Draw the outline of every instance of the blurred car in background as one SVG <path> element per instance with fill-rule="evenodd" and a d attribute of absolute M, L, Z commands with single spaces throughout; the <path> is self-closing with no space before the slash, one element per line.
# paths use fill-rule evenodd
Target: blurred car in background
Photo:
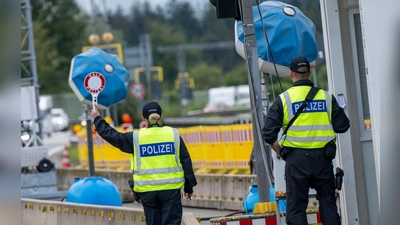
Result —
<path fill-rule="evenodd" d="M 68 116 L 62 108 L 52 108 L 50 111 L 52 127 L 53 131 L 67 131 L 69 126 L 69 118 Z"/>
<path fill-rule="evenodd" d="M 242 107 L 249 108 L 251 107 L 250 98 L 241 98 L 243 99 L 238 99 L 240 100 L 236 101 L 234 107 Z"/>
<path fill-rule="evenodd" d="M 39 117 L 41 121 L 41 132 L 42 134 L 48 136 L 46 137 L 51 137 L 51 135 L 53 131 L 52 124 L 51 115 L 48 109 L 47 111 L 44 110 L 39 110 Z"/>

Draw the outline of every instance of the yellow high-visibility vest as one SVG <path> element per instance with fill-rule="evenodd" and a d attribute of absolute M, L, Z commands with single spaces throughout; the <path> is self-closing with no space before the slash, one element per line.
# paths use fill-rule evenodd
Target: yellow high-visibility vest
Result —
<path fill-rule="evenodd" d="M 281 137 L 281 146 L 297 148 L 322 148 L 331 140 L 335 139 L 335 133 L 333 129 L 331 121 L 332 109 L 332 97 L 330 93 L 323 90 L 319 90 L 311 102 L 307 102 L 307 107 L 302 111 L 298 117 L 289 128 L 285 137 Z M 283 129 L 285 129 L 289 122 L 291 120 L 306 97 L 311 87 L 309 86 L 294 86 L 289 89 L 280 95 L 280 98 L 282 102 L 284 114 L 283 119 Z"/>
<path fill-rule="evenodd" d="M 180 189 L 184 184 L 184 174 L 180 160 L 180 154 L 179 147 L 180 140 L 178 130 L 167 126 L 162 127 L 154 127 L 141 129 L 133 133 L 134 149 L 131 159 L 131 167 L 133 175 L 134 185 L 134 192 L 143 192 L 163 190 Z"/>

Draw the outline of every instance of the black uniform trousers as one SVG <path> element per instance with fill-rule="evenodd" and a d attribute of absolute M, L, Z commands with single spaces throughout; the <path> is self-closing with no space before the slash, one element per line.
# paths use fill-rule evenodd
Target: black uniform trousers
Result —
<path fill-rule="evenodd" d="M 285 168 L 286 190 L 286 200 L 287 204 L 286 213 L 286 223 L 289 225 L 308 225 L 306 213 L 309 197 L 309 188 L 315 188 L 319 202 L 319 210 L 322 222 L 325 225 L 339 225 L 341 224 L 336 205 L 335 192 L 334 178 L 332 160 L 325 158 L 323 149 L 296 149 L 287 156 Z"/>
<path fill-rule="evenodd" d="M 172 189 L 174 190 L 155 191 L 138 193 L 141 199 L 144 210 L 147 225 L 181 225 L 182 216 L 181 189 Z"/>

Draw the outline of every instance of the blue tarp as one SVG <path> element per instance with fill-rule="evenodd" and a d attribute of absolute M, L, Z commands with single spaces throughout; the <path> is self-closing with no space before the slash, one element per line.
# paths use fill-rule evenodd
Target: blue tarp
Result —
<path fill-rule="evenodd" d="M 69 80 L 69 84 L 72 89 L 79 99 L 79 100 L 91 105 L 92 99 L 92 95 L 85 89 L 84 80 L 87 75 L 92 72 L 99 72 L 105 77 L 106 83 L 104 88 L 98 96 L 97 101 L 100 106 L 109 107 L 126 98 L 129 74 L 125 67 L 120 62 L 117 56 L 107 53 L 101 49 L 96 47 L 94 47 L 76 56 L 72 59 Z"/>
<path fill-rule="evenodd" d="M 263 27 L 265 28 L 266 35 L 268 38 L 273 58 L 276 64 L 287 67 L 288 67 L 292 58 L 301 55 L 305 57 L 311 62 L 316 59 L 318 51 L 315 36 L 316 28 L 312 21 L 303 14 L 297 7 L 277 1 L 267 1 L 260 4 L 262 20 L 257 6 L 253 6 L 253 11 L 255 27 L 255 33 L 258 49 L 259 56 L 262 60 L 273 63 L 269 50 Z M 242 22 L 238 21 L 236 24 L 237 34 L 237 38 L 244 44 L 244 35 L 242 27 Z"/>

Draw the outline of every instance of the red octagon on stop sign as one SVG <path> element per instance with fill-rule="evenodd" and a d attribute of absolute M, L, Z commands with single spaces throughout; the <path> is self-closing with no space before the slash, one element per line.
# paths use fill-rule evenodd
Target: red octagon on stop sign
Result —
<path fill-rule="evenodd" d="M 85 88 L 89 93 L 93 94 L 97 94 L 103 90 L 105 86 L 105 80 L 104 76 L 100 73 L 96 72 L 91 72 L 85 77 L 84 84 Z"/>

